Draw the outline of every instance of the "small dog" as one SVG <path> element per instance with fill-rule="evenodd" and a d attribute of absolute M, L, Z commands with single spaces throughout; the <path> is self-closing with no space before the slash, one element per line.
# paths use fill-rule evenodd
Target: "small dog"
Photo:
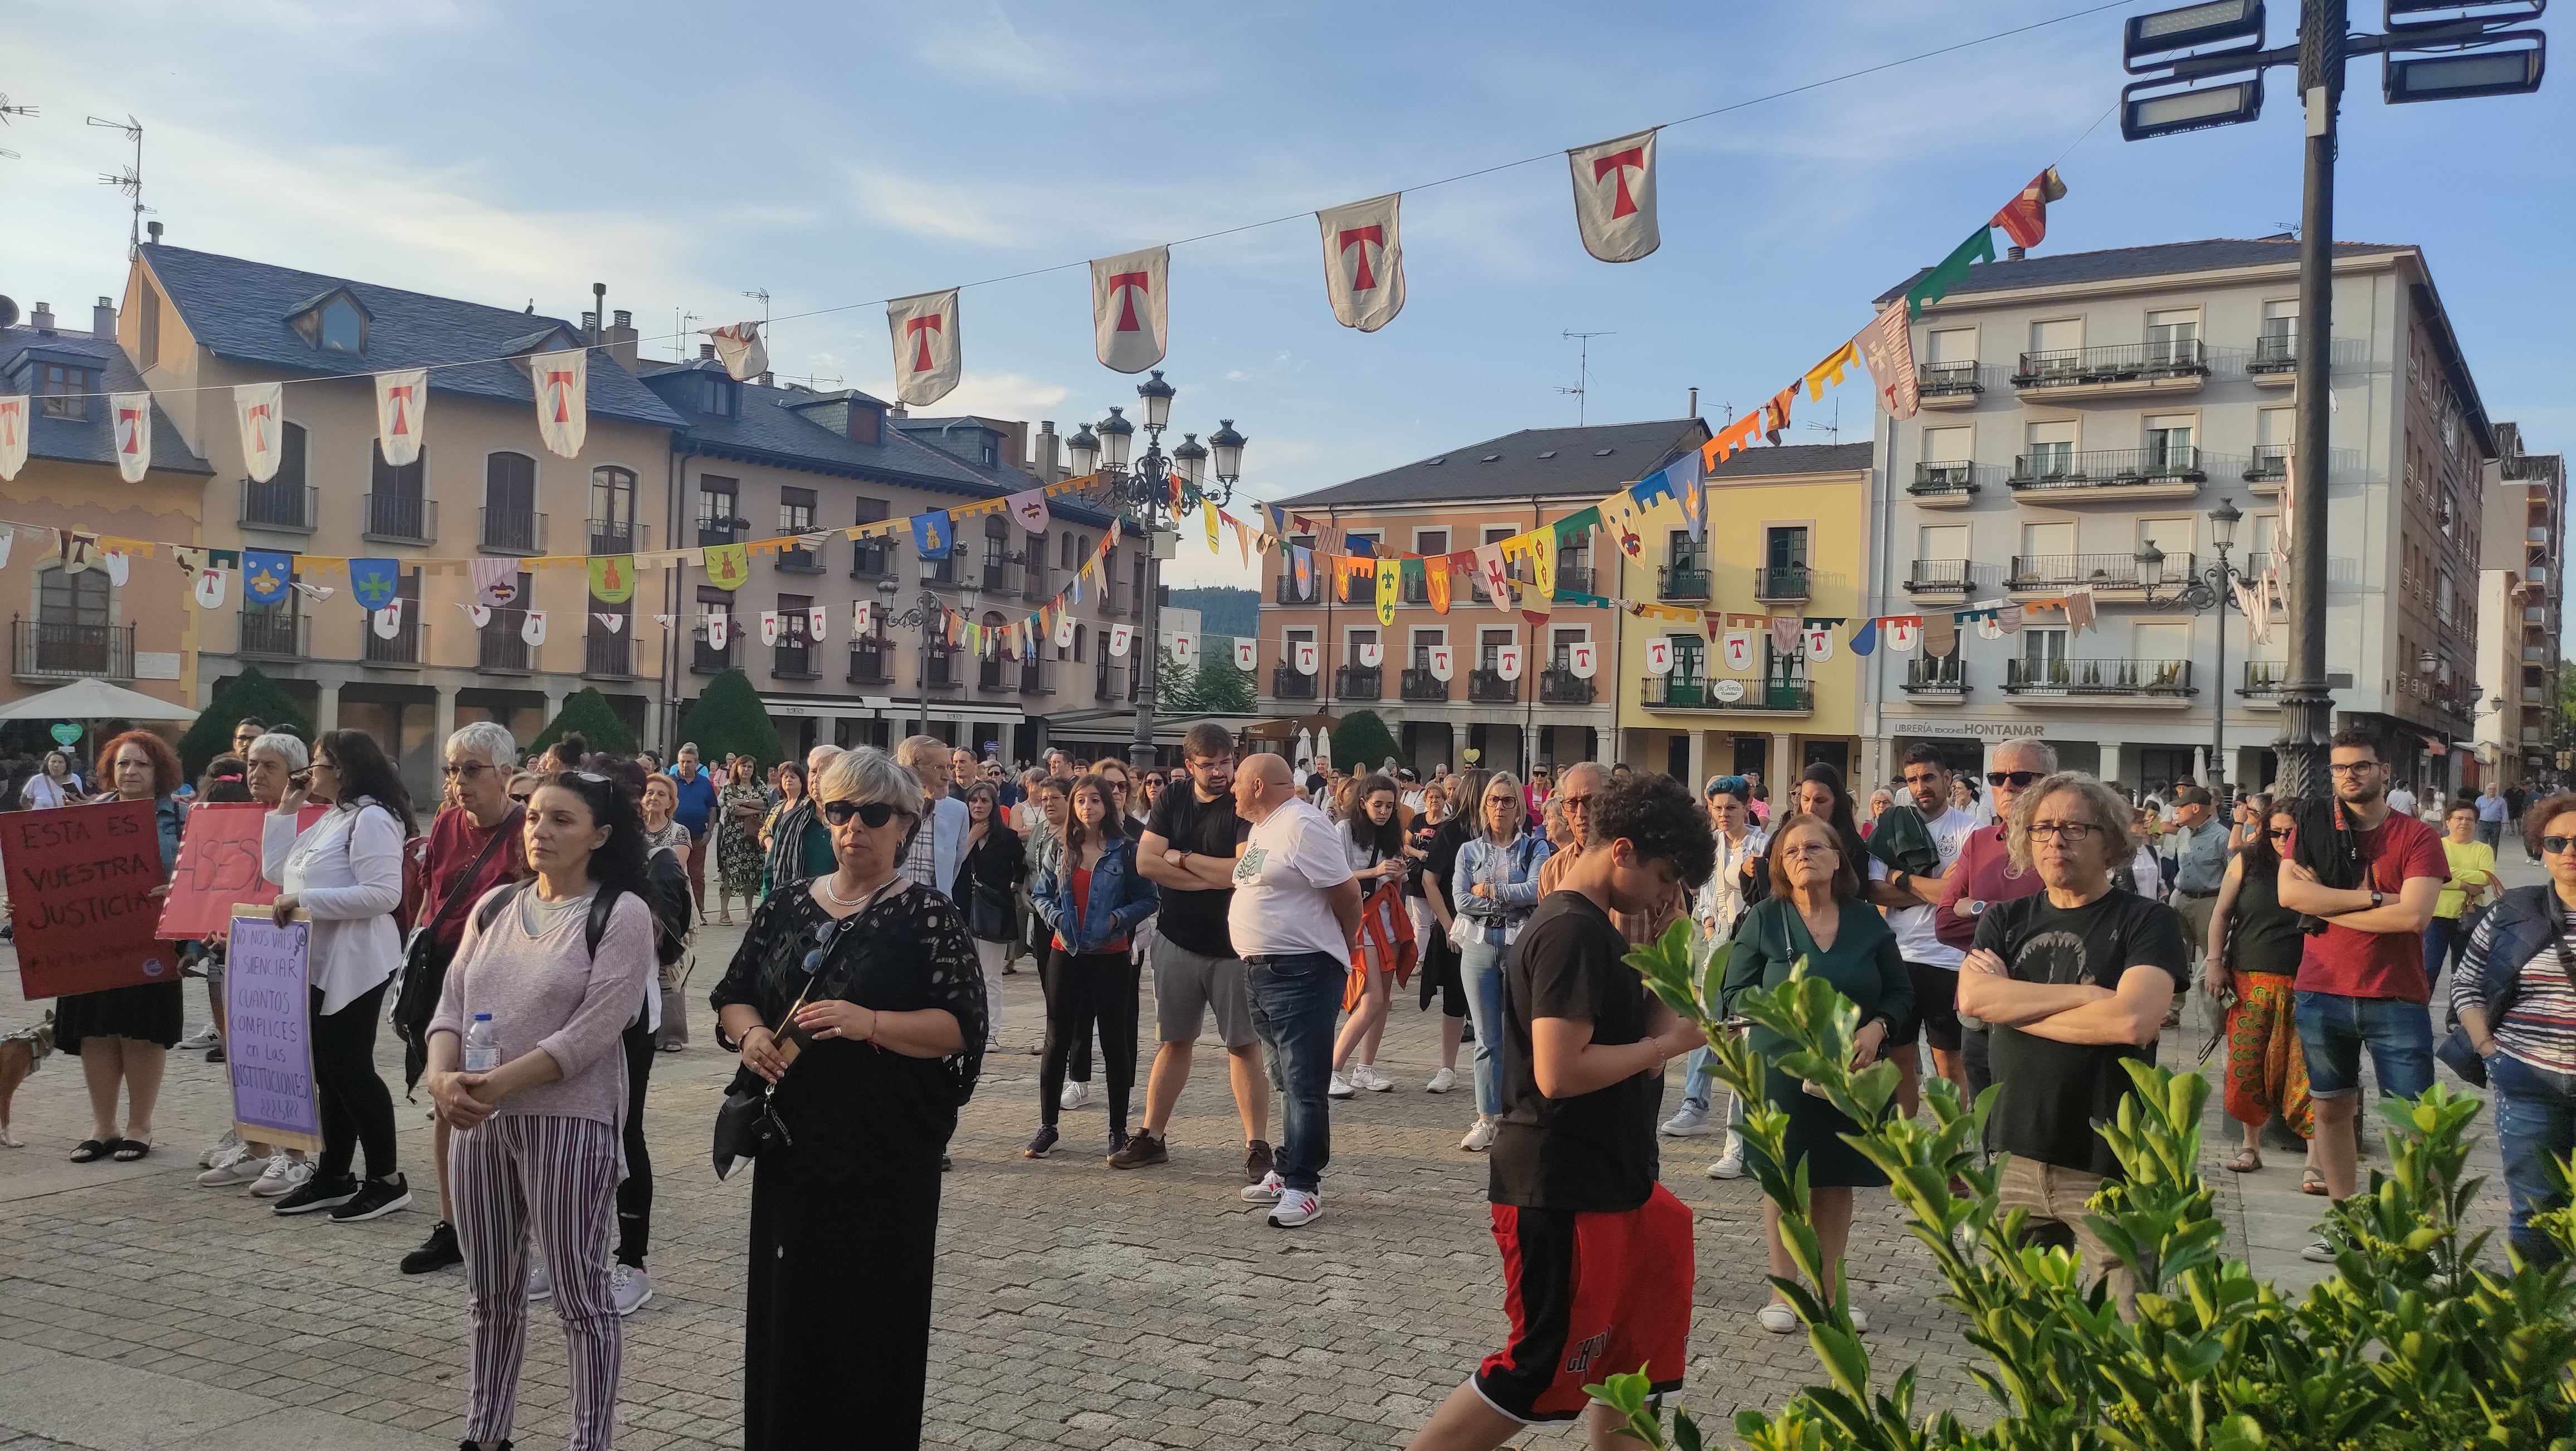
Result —
<path fill-rule="evenodd" d="M 24 1147 L 24 1141 L 11 1133 L 11 1108 L 17 1087 L 54 1049 L 54 1015 L 49 1011 L 38 1025 L 0 1039 L 0 1147 L 13 1148 Z"/>

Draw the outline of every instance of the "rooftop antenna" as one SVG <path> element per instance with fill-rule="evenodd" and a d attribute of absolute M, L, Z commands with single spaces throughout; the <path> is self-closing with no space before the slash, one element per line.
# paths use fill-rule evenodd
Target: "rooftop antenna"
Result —
<path fill-rule="evenodd" d="M 692 323 L 703 319 L 701 315 L 675 307 L 675 325 L 673 339 L 674 357 L 685 364 L 692 357 L 689 345 Z"/>
<path fill-rule="evenodd" d="M 761 301 L 763 305 L 762 334 L 765 339 L 770 330 L 771 300 L 769 292 L 764 288 L 743 291 L 740 295 Z"/>
<path fill-rule="evenodd" d="M 1835 400 L 1834 410 L 1829 423 L 1819 423 L 1811 421 L 1803 425 L 1807 430 L 1827 432 L 1832 443 L 1839 445 L 1839 395 Z"/>
<path fill-rule="evenodd" d="M 143 128 L 140 122 L 130 114 L 123 122 L 91 116 L 86 119 L 89 126 L 120 131 L 135 146 L 135 157 L 131 166 L 119 173 L 102 173 L 99 178 L 102 183 L 116 188 L 132 199 L 132 218 L 130 232 L 130 256 L 139 254 L 142 221 L 146 208 L 141 200 Z"/>
<path fill-rule="evenodd" d="M 1556 391 L 1576 397 L 1578 402 L 1578 427 L 1583 426 L 1586 418 L 1588 396 L 1588 343 L 1592 337 L 1616 335 L 1611 332 L 1578 332 L 1569 330 L 1561 332 L 1562 338 L 1580 341 L 1578 383 L 1571 387 L 1559 387 Z"/>
<path fill-rule="evenodd" d="M 7 93 L 0 93 L 0 125 L 6 125 L 13 116 L 37 117 L 40 109 L 32 105 L 18 105 L 10 103 Z M 0 148 L 0 158 L 20 159 L 20 154 L 10 149 Z"/>

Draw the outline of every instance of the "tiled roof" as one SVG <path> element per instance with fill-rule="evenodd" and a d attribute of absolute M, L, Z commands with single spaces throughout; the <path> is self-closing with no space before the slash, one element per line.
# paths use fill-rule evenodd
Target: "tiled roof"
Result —
<path fill-rule="evenodd" d="M 2102 281 L 2296 264 L 2300 244 L 2287 235 L 2254 239 L 2210 239 L 2081 252 L 2042 255 L 1973 265 L 1944 297 L 2015 289 L 2063 286 Z M 2412 245 L 2339 242 L 2332 248 L 2337 259 L 2415 251 Z M 1899 299 L 1931 269 L 1922 267 L 1874 300 L 1881 306 Z"/>
<path fill-rule="evenodd" d="M 1797 444 L 1777 446 L 1757 446 L 1740 450 L 1708 473 L 1710 478 L 1751 477 L 1866 471 L 1873 467 L 1874 447 L 1869 443 L 1847 444 Z"/>
<path fill-rule="evenodd" d="M 100 379 L 95 391 L 142 391 L 145 385 L 114 338 L 99 339 L 84 331 L 41 334 L 28 325 L 0 328 L 0 379 L 12 373 L 21 354 L 32 351 L 70 365 L 85 366 L 97 371 Z M 106 398 L 86 399 L 86 419 L 65 419 L 36 416 L 30 422 L 28 440 L 30 457 L 115 466 L 112 417 Z M 152 462 L 153 470 L 211 475 L 212 468 L 188 449 L 175 425 L 156 402 L 153 407 Z M 15 386 L 0 381 L 0 392 Z"/>
<path fill-rule="evenodd" d="M 327 375 L 427 367 L 432 391 L 534 406 L 531 385 L 523 373 L 504 361 L 474 361 L 454 367 L 432 365 L 494 359 L 526 349 L 557 331 L 577 340 L 577 327 L 543 315 L 445 298 L 155 243 L 141 252 L 160 290 L 178 311 L 196 341 L 226 359 L 287 371 Z M 592 350 L 587 406 L 591 415 L 653 425 L 679 426 L 679 417 L 600 349 Z M 358 357 L 309 345 L 288 321 L 312 302 L 344 287 L 371 314 L 365 355 Z"/>
<path fill-rule="evenodd" d="M 1709 435 L 1703 419 L 1684 418 L 1586 427 L 1523 430 L 1277 502 L 1280 507 L 1301 509 L 1478 500 L 1490 498 L 1573 497 L 1602 494 L 1622 483 L 1636 481 Z"/>

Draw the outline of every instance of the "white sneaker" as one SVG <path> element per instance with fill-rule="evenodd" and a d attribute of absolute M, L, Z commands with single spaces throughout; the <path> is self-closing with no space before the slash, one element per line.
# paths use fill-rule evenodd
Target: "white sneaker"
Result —
<path fill-rule="evenodd" d="M 1327 1091 L 1330 1098 L 1345 1100 L 1355 1097 L 1356 1090 L 1352 1082 L 1340 1073 L 1333 1073 L 1329 1078 Z"/>
<path fill-rule="evenodd" d="M 1774 1334 L 1790 1334 L 1801 1328 L 1802 1323 L 1793 1309 L 1785 1303 L 1774 1302 L 1765 1305 L 1757 1314 L 1757 1322 L 1761 1329 Z"/>
<path fill-rule="evenodd" d="M 1850 1310 L 1850 1319 L 1855 1333 L 1867 1333 L 1870 1328 L 1869 1320 L 1865 1311 L 1855 1307 Z"/>
<path fill-rule="evenodd" d="M 1461 1140 L 1460 1147 L 1468 1152 L 1481 1152 L 1490 1148 L 1497 1136 L 1498 1122 L 1493 1118 L 1480 1117 Z"/>
<path fill-rule="evenodd" d="M 1256 1204 L 1276 1204 L 1280 1202 L 1285 1191 L 1284 1181 L 1275 1170 L 1266 1174 L 1261 1181 L 1244 1187 L 1240 1192 L 1242 1200 Z"/>
<path fill-rule="evenodd" d="M 611 1290 L 616 1311 L 621 1317 L 630 1315 L 652 1299 L 653 1291 L 649 1276 L 645 1269 L 618 1263 L 611 1268 Z"/>
<path fill-rule="evenodd" d="M 1685 1137 L 1698 1137 L 1711 1132 L 1706 1110 L 1686 1102 L 1682 1108 L 1661 1125 L 1660 1132 L 1666 1136 Z"/>
<path fill-rule="evenodd" d="M 2332 1264 L 2335 1260 L 2336 1254 L 2334 1247 L 2322 1236 L 2311 1241 L 2301 1252 L 2303 1259 L 2313 1262 Z"/>
<path fill-rule="evenodd" d="M 1382 1074 L 1371 1064 L 1360 1064 L 1353 1071 L 1353 1082 L 1359 1087 L 1372 1092 L 1390 1092 L 1395 1086 L 1395 1082 Z"/>
<path fill-rule="evenodd" d="M 214 1188 L 237 1187 L 254 1183 L 264 1175 L 267 1161 L 253 1157 L 246 1147 L 237 1143 L 216 1156 L 208 1168 L 195 1179 L 197 1186 Z"/>
<path fill-rule="evenodd" d="M 266 1198 L 282 1197 L 307 1183 L 315 1172 L 311 1163 L 293 1160 L 283 1151 L 271 1156 L 263 1171 L 249 1189 L 251 1196 Z"/>
<path fill-rule="evenodd" d="M 1425 1091 L 1434 1094 L 1444 1094 L 1454 1089 L 1458 1081 L 1456 1071 L 1452 1068 L 1444 1066 L 1435 1072 L 1426 1085 Z"/>
<path fill-rule="evenodd" d="M 213 1168 L 216 1162 L 241 1145 L 237 1130 L 229 1128 L 215 1142 L 199 1155 L 198 1161 L 201 1168 Z"/>
<path fill-rule="evenodd" d="M 176 1046 L 179 1051 L 201 1051 L 212 1047 L 222 1041 L 221 1035 L 215 1025 L 210 1022 L 207 1026 L 195 1034 L 181 1040 Z"/>
<path fill-rule="evenodd" d="M 1066 1110 L 1081 1108 L 1089 1102 L 1090 1088 L 1088 1083 L 1076 1080 L 1068 1080 L 1064 1085 L 1059 1098 L 1060 1108 Z"/>
<path fill-rule="evenodd" d="M 550 1298 L 553 1292 L 549 1268 L 542 1260 L 532 1261 L 526 1283 L 527 1300 L 534 1302 Z"/>
<path fill-rule="evenodd" d="M 1286 1189 L 1267 1217 L 1267 1222 L 1274 1228 L 1293 1228 L 1312 1222 L 1321 1212 L 1320 1196 L 1317 1192 Z"/>
<path fill-rule="evenodd" d="M 1718 1159 L 1709 1165 L 1707 1173 L 1710 1178 L 1733 1180 L 1743 1177 L 1745 1172 L 1743 1144 L 1739 1136 L 1729 1132 Z"/>

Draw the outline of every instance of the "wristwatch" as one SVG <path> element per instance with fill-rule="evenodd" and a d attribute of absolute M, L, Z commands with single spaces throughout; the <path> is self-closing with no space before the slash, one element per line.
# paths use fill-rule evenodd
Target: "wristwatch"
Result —
<path fill-rule="evenodd" d="M 2382 907 L 2385 901 L 2384 892 L 2374 888 L 2370 890 L 2371 908 L 2376 909 Z"/>
<path fill-rule="evenodd" d="M 1185 850 L 1177 848 L 1168 848 L 1165 855 L 1167 863 L 1174 866 L 1181 866 L 1185 865 L 1188 854 Z"/>

